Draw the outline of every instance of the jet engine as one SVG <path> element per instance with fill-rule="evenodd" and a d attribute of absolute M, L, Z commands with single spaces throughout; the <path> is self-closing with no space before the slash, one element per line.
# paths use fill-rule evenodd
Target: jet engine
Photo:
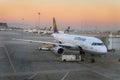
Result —
<path fill-rule="evenodd" d="M 57 46 L 53 48 L 53 52 L 59 54 L 63 54 L 64 53 L 64 49 L 62 47 L 58 46 Z"/>

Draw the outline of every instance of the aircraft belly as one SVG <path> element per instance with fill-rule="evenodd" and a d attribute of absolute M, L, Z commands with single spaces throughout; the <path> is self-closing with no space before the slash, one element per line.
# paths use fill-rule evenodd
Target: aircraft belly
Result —
<path fill-rule="evenodd" d="M 94 51 L 89 50 L 85 50 L 84 49 L 85 53 L 94 54 L 102 54 L 102 53 Z M 103 52 L 103 54 L 104 54 L 104 53 Z"/>

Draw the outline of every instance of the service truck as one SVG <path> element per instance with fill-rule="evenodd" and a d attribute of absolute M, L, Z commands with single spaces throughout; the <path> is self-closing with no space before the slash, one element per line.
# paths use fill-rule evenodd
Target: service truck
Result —
<path fill-rule="evenodd" d="M 81 61 L 81 56 L 79 55 L 61 55 L 60 61 Z"/>

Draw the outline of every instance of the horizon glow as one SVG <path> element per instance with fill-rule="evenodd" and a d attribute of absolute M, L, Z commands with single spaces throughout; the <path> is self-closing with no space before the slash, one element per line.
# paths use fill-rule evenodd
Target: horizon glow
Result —
<path fill-rule="evenodd" d="M 25 23 L 37 23 L 38 21 L 38 16 L 39 18 L 38 12 L 40 12 L 40 22 L 43 23 L 51 23 L 52 19 L 51 21 L 52 17 L 58 18 L 56 19 L 61 23 L 71 23 L 75 24 L 76 23 L 80 23 L 81 21 L 92 22 L 119 22 L 120 20 L 120 1 L 118 0 L 83 0 L 58 0 L 60 1 L 54 0 L 0 0 L 0 8 L 1 6 L 0 13 L 0 21 L 9 22 L 22 22 L 24 20 Z"/>

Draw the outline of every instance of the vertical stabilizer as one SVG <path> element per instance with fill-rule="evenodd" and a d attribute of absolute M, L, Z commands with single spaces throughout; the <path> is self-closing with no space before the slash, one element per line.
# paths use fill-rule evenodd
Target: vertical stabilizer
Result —
<path fill-rule="evenodd" d="M 57 27 L 55 18 L 53 16 L 53 29 L 54 33 L 59 33 Z"/>

